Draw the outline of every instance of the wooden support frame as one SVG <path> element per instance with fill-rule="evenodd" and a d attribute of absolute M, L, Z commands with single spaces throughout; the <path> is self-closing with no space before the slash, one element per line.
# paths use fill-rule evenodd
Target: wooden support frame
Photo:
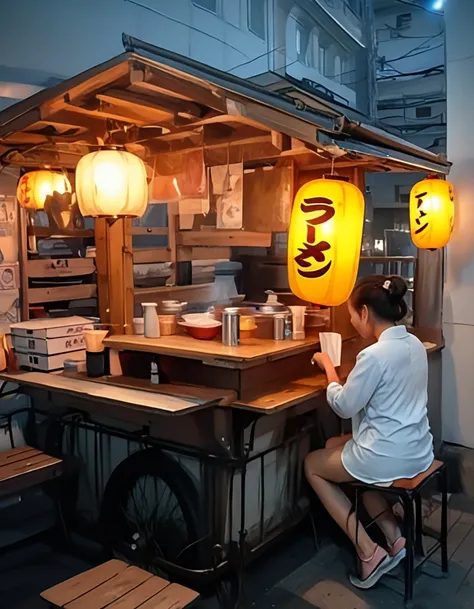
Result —
<path fill-rule="evenodd" d="M 101 321 L 110 326 L 110 334 L 133 334 L 134 289 L 133 268 L 132 233 L 131 218 L 100 218 L 95 221 L 97 275 L 99 311 Z"/>

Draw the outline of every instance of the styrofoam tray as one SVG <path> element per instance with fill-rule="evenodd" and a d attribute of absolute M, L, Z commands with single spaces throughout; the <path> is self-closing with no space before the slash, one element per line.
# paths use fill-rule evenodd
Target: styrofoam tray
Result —
<path fill-rule="evenodd" d="M 72 336 L 82 333 L 84 329 L 93 329 L 93 323 L 89 320 L 83 317 L 77 316 L 71 316 L 60 318 L 43 318 L 12 324 L 11 329 L 12 334 L 19 336 L 28 336 L 36 338 L 54 338 Z"/>
<path fill-rule="evenodd" d="M 74 354 L 74 359 L 79 360 L 85 360 L 87 351 L 83 350 L 53 355 L 49 356 L 29 353 L 24 353 L 17 350 L 15 352 L 19 366 L 38 370 L 47 371 L 59 370 L 64 368 L 64 361 L 71 358 L 71 355 Z"/>

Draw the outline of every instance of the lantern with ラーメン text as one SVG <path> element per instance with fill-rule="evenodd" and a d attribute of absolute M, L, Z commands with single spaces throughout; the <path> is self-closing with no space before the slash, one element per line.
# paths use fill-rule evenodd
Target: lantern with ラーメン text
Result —
<path fill-rule="evenodd" d="M 17 188 L 17 198 L 20 205 L 26 209 L 35 211 L 44 209 L 46 198 L 56 192 L 59 194 L 71 193 L 72 189 L 71 184 L 66 174 L 48 170 L 39 170 L 26 173 L 20 178 Z"/>
<path fill-rule="evenodd" d="M 325 306 L 338 306 L 349 298 L 357 277 L 364 223 L 365 202 L 362 192 L 354 185 L 338 176 L 329 176 L 306 183 L 296 194 L 292 212 L 288 240 L 288 269 L 290 290 L 297 296 L 303 300 Z"/>
<path fill-rule="evenodd" d="M 85 155 L 80 160 L 76 169 L 76 192 L 79 208 L 83 216 L 102 217 L 141 217 L 145 212 L 148 200 L 148 188 L 146 168 L 142 160 L 135 155 L 125 151 L 113 150 L 102 150 Z"/>
<path fill-rule="evenodd" d="M 453 188 L 450 183 L 435 176 L 430 176 L 414 185 L 410 194 L 410 227 L 413 243 L 417 248 L 434 250 L 443 247 L 449 242 L 454 226 L 454 199 Z"/>

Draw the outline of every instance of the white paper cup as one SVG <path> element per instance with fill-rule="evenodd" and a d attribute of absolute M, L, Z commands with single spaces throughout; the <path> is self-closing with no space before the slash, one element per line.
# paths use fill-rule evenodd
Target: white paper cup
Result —
<path fill-rule="evenodd" d="M 144 335 L 144 319 L 143 317 L 141 318 L 133 318 L 133 322 L 134 332 L 135 335 Z"/>

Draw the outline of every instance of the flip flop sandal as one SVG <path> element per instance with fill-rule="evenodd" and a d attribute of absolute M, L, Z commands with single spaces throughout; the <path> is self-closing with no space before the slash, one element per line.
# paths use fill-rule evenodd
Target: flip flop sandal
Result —
<path fill-rule="evenodd" d="M 368 589 L 373 587 L 380 579 L 383 575 L 387 573 L 393 568 L 392 559 L 388 554 L 385 554 L 378 563 L 369 575 L 363 580 L 355 576 L 350 576 L 350 582 L 356 587 L 360 589 Z M 376 554 L 374 553 L 373 557 L 367 561 L 360 561 L 365 562 L 370 562 Z M 378 546 L 375 552 L 381 548 Z"/>
<path fill-rule="evenodd" d="M 395 541 L 393 545 L 389 547 L 389 556 L 391 560 L 392 565 L 392 569 L 396 567 L 406 556 L 406 546 L 405 548 L 406 540 L 404 537 L 400 537 Z"/>

